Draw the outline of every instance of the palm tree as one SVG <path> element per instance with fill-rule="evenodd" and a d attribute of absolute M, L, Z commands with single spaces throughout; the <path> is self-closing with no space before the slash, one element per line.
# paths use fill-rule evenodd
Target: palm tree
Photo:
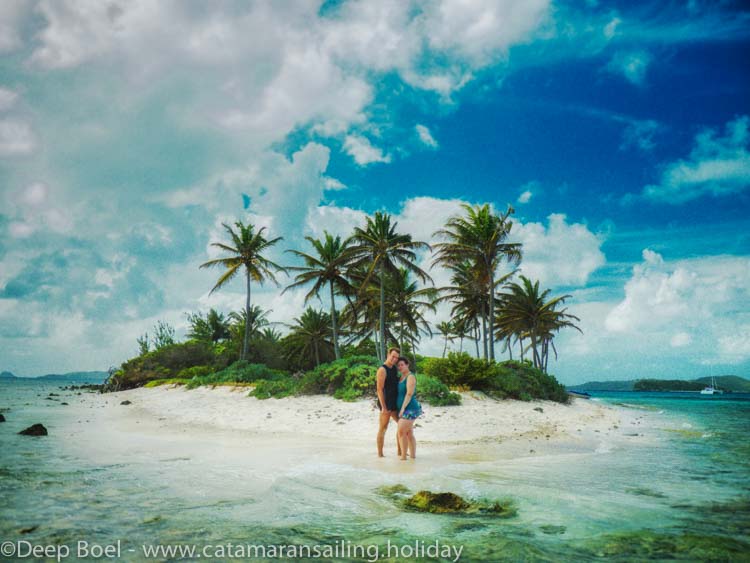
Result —
<path fill-rule="evenodd" d="M 550 345 L 557 356 L 553 341 L 554 335 L 563 328 L 570 327 L 582 332 L 572 321 L 581 321 L 578 317 L 567 313 L 567 309 L 558 310 L 558 306 L 562 305 L 571 295 L 564 295 L 547 300 L 550 290 L 539 291 L 539 281 L 533 282 L 522 275 L 519 283 L 507 283 L 508 291 L 500 294 L 501 303 L 496 321 L 498 326 L 498 337 L 510 340 L 510 335 L 514 335 L 521 348 L 522 358 L 524 350 L 523 341 L 527 338 L 530 342 L 528 349 L 532 350 L 532 359 L 534 366 L 546 372 Z"/>
<path fill-rule="evenodd" d="M 322 288 L 327 284 L 330 290 L 331 312 L 331 317 L 335 358 L 339 360 L 340 354 L 338 340 L 337 314 L 335 304 L 335 292 L 345 291 L 350 285 L 345 276 L 345 269 L 347 257 L 348 245 L 347 241 L 342 241 L 340 236 L 334 237 L 324 230 L 324 240 L 315 239 L 309 236 L 305 237 L 315 250 L 316 256 L 292 249 L 288 251 L 303 259 L 306 265 L 302 267 L 290 267 L 289 270 L 300 272 L 295 278 L 295 282 L 285 288 L 282 294 L 289 289 L 312 283 L 312 287 L 305 297 L 305 304 L 314 296 L 318 296 Z"/>
<path fill-rule="evenodd" d="M 521 259 L 521 244 L 507 242 L 512 226 L 509 216 L 515 212 L 510 205 L 504 214 L 500 215 L 494 213 L 488 204 L 472 206 L 468 204 L 462 204 L 466 216 L 454 216 L 449 219 L 445 228 L 437 231 L 434 235 L 443 237 L 445 241 L 434 246 L 437 250 L 433 265 L 438 264 L 449 267 L 468 260 L 476 267 L 481 285 L 487 295 L 488 308 L 482 313 L 482 322 L 486 325 L 489 332 L 489 360 L 494 361 L 494 337 L 495 277 L 497 269 L 503 259 L 517 265 Z"/>
<path fill-rule="evenodd" d="M 265 226 L 257 230 L 252 224 L 245 225 L 240 221 L 235 222 L 236 231 L 226 224 L 222 224 L 228 233 L 234 246 L 219 242 L 215 242 L 210 245 L 229 253 L 228 257 L 210 260 L 200 265 L 200 268 L 219 266 L 226 269 L 208 295 L 229 283 L 244 266 L 246 281 L 246 318 L 250 318 L 251 292 L 251 280 L 262 284 L 269 279 L 278 285 L 274 272 L 285 271 L 283 267 L 265 257 L 264 253 L 281 240 L 282 236 L 269 240 L 264 236 Z M 249 322 L 245 326 L 241 359 L 246 359 L 249 345 Z"/>
<path fill-rule="evenodd" d="M 347 255 L 350 267 L 365 269 L 366 273 L 362 284 L 365 289 L 376 272 L 379 278 L 380 292 L 379 305 L 380 359 L 385 358 L 386 342 L 385 299 L 385 278 L 387 274 L 395 274 L 400 266 L 416 275 L 424 283 L 431 280 L 430 276 L 416 265 L 416 251 L 431 248 L 426 242 L 413 241 L 410 235 L 396 233 L 397 222 L 392 223 L 390 214 L 376 211 L 374 218 L 368 217 L 365 228 L 356 227 L 349 241 L 352 245 Z"/>
<path fill-rule="evenodd" d="M 201 313 L 188 314 L 188 321 L 191 326 L 190 330 L 187 335 L 190 338 L 212 342 L 228 339 L 231 336 L 229 323 L 222 313 L 217 312 L 215 309 L 211 308 L 205 318 Z"/>
<path fill-rule="evenodd" d="M 453 322 L 442 321 L 435 326 L 437 330 L 444 338 L 444 348 L 442 354 L 442 358 L 445 358 L 447 348 L 449 341 L 451 342 L 455 341 L 456 337 L 455 327 Z"/>
<path fill-rule="evenodd" d="M 386 284 L 388 298 L 386 299 L 390 320 L 394 323 L 398 323 L 399 331 L 398 341 L 402 349 L 406 349 L 405 343 L 407 339 L 414 355 L 413 369 L 416 373 L 416 348 L 415 344 L 421 334 L 433 335 L 428 322 L 423 313 L 429 311 L 436 312 L 435 301 L 438 295 L 437 291 L 434 287 L 419 288 L 417 282 L 409 279 L 409 272 L 404 268 L 399 268 L 395 274 L 388 276 Z"/>
<path fill-rule="evenodd" d="M 268 319 L 268 314 L 272 311 L 263 309 L 257 305 L 253 305 L 249 308 L 231 312 L 228 317 L 231 322 L 230 329 L 234 334 L 239 335 L 244 339 L 245 331 L 248 335 L 248 340 L 260 335 L 262 329 L 272 324 Z"/>
<path fill-rule="evenodd" d="M 291 331 L 287 338 L 292 348 L 290 355 L 296 356 L 303 359 L 310 357 L 311 353 L 314 358 L 316 367 L 320 365 L 322 356 L 330 356 L 330 352 L 333 346 L 331 339 L 332 334 L 331 329 L 330 315 L 321 310 L 308 307 L 299 318 L 294 318 L 295 324 L 289 326 Z"/>

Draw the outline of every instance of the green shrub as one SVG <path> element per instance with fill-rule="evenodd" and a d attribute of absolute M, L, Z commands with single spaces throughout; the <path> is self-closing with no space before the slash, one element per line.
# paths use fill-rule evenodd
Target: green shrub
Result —
<path fill-rule="evenodd" d="M 459 405 L 461 402 L 461 396 L 449 389 L 447 385 L 435 378 L 425 374 L 416 374 L 417 384 L 417 396 L 419 401 L 435 406 L 446 406 Z"/>
<path fill-rule="evenodd" d="M 214 359 L 212 347 L 210 343 L 192 340 L 186 342 L 166 345 L 160 348 L 124 362 L 121 367 L 110 379 L 106 387 L 107 390 L 122 389 L 127 389 L 141 386 L 151 380 L 178 377 L 182 370 L 196 366 L 206 366 L 212 364 Z"/>
<path fill-rule="evenodd" d="M 522 400 L 544 399 L 567 403 L 569 399 L 567 391 L 554 377 L 537 369 L 529 362 L 509 361 L 497 363 L 488 363 L 483 360 L 471 357 L 466 353 L 450 353 L 447 358 L 427 358 L 423 363 L 425 373 L 450 386 L 460 386 L 482 391 L 497 398 L 508 398 Z"/>
<path fill-rule="evenodd" d="M 298 385 L 298 381 L 289 376 L 273 380 L 264 380 L 262 379 L 257 381 L 253 390 L 249 392 L 248 396 L 253 396 L 259 399 L 267 399 L 272 397 L 277 398 L 282 398 L 296 394 Z"/>
<path fill-rule="evenodd" d="M 177 377 L 183 379 L 191 379 L 196 376 L 199 377 L 209 375 L 214 370 L 209 366 L 193 366 L 195 367 L 186 368 L 182 370 L 178 373 Z"/>
<path fill-rule="evenodd" d="M 240 360 L 231 365 L 223 370 L 205 375 L 195 375 L 186 386 L 190 389 L 203 385 L 212 385 L 232 383 L 251 383 L 260 380 L 276 380 L 285 377 L 287 373 L 277 370 L 273 370 L 262 364 L 253 364 Z"/>
<path fill-rule="evenodd" d="M 299 389 L 300 394 L 331 394 L 340 399 L 345 393 L 349 401 L 365 396 L 375 396 L 376 371 L 379 366 L 378 360 L 374 357 L 368 356 L 353 356 L 340 359 L 326 364 L 322 364 L 316 368 L 304 374 L 300 382 Z"/>
<path fill-rule="evenodd" d="M 493 376 L 492 365 L 480 359 L 474 358 L 467 353 L 460 353 L 450 352 L 446 358 L 426 358 L 422 363 L 424 373 L 438 379 L 449 386 L 467 386 L 473 389 L 483 388 Z"/>

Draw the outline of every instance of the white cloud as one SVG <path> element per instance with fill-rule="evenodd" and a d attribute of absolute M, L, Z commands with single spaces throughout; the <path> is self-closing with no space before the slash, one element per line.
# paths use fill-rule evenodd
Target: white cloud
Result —
<path fill-rule="evenodd" d="M 524 204 L 529 202 L 532 196 L 533 195 L 531 191 L 527 189 L 521 193 L 517 199 L 518 203 Z"/>
<path fill-rule="evenodd" d="M 521 273 L 527 277 L 540 280 L 541 285 L 545 287 L 554 287 L 572 285 L 584 285 L 594 271 L 605 264 L 606 260 L 600 248 L 603 240 L 581 223 L 568 223 L 564 214 L 553 214 L 548 217 L 548 227 L 540 223 L 514 223 L 510 238 L 523 244 L 523 260 L 521 264 Z"/>
<path fill-rule="evenodd" d="M 11 90 L 4 88 L 0 87 L 0 112 L 4 112 L 13 107 L 18 98 L 18 94 Z"/>
<path fill-rule="evenodd" d="M 717 135 L 716 130 L 706 129 L 697 135 L 689 157 L 667 164 L 662 171 L 660 183 L 644 187 L 643 195 L 650 199 L 675 204 L 683 203 L 705 195 L 720 196 L 730 195 L 747 189 L 750 185 L 750 117 L 744 115 L 726 123 L 724 136 Z"/>
<path fill-rule="evenodd" d="M 616 36 L 618 32 L 617 28 L 621 25 L 622 21 L 619 17 L 613 16 L 606 24 L 603 29 L 603 33 L 605 37 L 609 40 Z"/>
<path fill-rule="evenodd" d="M 628 340 L 635 336 L 652 339 L 656 342 L 667 342 L 674 347 L 681 347 L 691 343 L 703 355 L 702 359 L 722 363 L 733 363 L 750 358 L 750 354 L 743 355 L 747 334 L 744 329 L 750 317 L 750 258 L 738 256 L 718 256 L 666 262 L 660 254 L 645 248 L 643 252 L 644 261 L 633 268 L 632 276 L 625 285 L 625 298 L 611 309 L 604 320 L 604 326 L 609 333 L 622 335 Z"/>
<path fill-rule="evenodd" d="M 359 135 L 351 134 L 346 137 L 344 143 L 344 149 L 355 161 L 359 166 L 365 166 L 372 163 L 383 162 L 390 162 L 391 158 L 390 155 L 385 155 L 381 149 L 372 145 L 368 138 Z"/>
<path fill-rule="evenodd" d="M 642 50 L 627 52 L 616 52 L 606 67 L 611 72 L 624 76 L 628 81 L 637 86 L 644 86 L 647 71 L 652 59 L 652 57 L 648 51 Z"/>
<path fill-rule="evenodd" d="M 432 148 L 437 148 L 438 144 L 427 127 L 418 123 L 415 127 L 417 133 L 420 140 L 423 144 Z"/>
<path fill-rule="evenodd" d="M 682 347 L 686 346 L 692 342 L 692 337 L 688 333 L 682 332 L 677 333 L 671 338 L 670 343 L 671 346 L 676 348 L 678 347 Z"/>
<path fill-rule="evenodd" d="M 26 155 L 32 153 L 36 148 L 36 140 L 31 128 L 28 123 L 15 119 L 2 119 L 0 122 L 0 157 L 5 157 Z"/>
<path fill-rule="evenodd" d="M 22 40 L 20 30 L 20 26 L 23 18 L 27 16 L 32 4 L 25 0 L 4 0 L 0 5 L 0 53 L 8 53 L 17 50 L 22 44 Z"/>

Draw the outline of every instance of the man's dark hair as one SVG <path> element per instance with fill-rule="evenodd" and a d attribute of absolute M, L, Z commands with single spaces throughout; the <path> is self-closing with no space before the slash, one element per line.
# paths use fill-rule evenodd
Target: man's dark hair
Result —
<path fill-rule="evenodd" d="M 389 355 L 394 351 L 398 352 L 400 354 L 401 352 L 399 348 L 397 347 L 392 347 L 388 349 L 388 355 Z"/>

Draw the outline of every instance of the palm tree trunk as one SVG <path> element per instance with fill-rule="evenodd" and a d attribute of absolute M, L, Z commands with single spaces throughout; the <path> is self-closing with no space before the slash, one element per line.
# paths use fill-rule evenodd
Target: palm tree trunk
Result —
<path fill-rule="evenodd" d="M 330 281 L 331 308 L 332 326 L 333 334 L 333 338 L 335 357 L 336 360 L 340 359 L 340 355 L 338 341 L 338 334 L 334 293 L 333 281 Z"/>
<path fill-rule="evenodd" d="M 474 338 L 476 349 L 476 356 L 478 360 L 480 358 L 479 345 L 479 327 L 477 324 L 475 327 L 474 334 Z"/>
<path fill-rule="evenodd" d="M 414 368 L 413 372 L 416 376 L 417 372 L 417 363 L 416 354 L 417 356 L 416 349 L 415 340 L 412 336 L 411 341 L 412 350 L 413 364 Z"/>
<path fill-rule="evenodd" d="M 483 305 L 482 310 L 482 333 L 483 353 L 483 357 L 486 362 L 488 359 L 487 333 L 487 324 L 486 311 Z"/>
<path fill-rule="evenodd" d="M 445 358 L 446 351 L 447 349 L 448 337 L 449 336 L 445 335 L 444 349 L 443 351 L 442 358 Z"/>
<path fill-rule="evenodd" d="M 380 271 L 380 335 L 381 357 L 384 361 L 386 356 L 385 333 L 385 306 L 384 273 L 382 264 L 381 262 Z"/>
<path fill-rule="evenodd" d="M 316 361 L 316 366 L 317 368 L 320 364 L 320 360 L 319 353 L 318 344 L 316 341 L 314 344 L 315 359 Z"/>
<path fill-rule="evenodd" d="M 243 341 L 243 349 L 241 359 L 246 361 L 249 345 L 249 332 L 250 314 L 251 292 L 251 280 L 249 271 L 246 271 L 246 306 L 245 311 L 246 313 L 244 334 Z"/>
<path fill-rule="evenodd" d="M 495 361 L 494 344 L 495 341 L 494 336 L 494 272 L 491 268 L 490 275 L 489 300 L 489 357 L 490 361 Z"/>

